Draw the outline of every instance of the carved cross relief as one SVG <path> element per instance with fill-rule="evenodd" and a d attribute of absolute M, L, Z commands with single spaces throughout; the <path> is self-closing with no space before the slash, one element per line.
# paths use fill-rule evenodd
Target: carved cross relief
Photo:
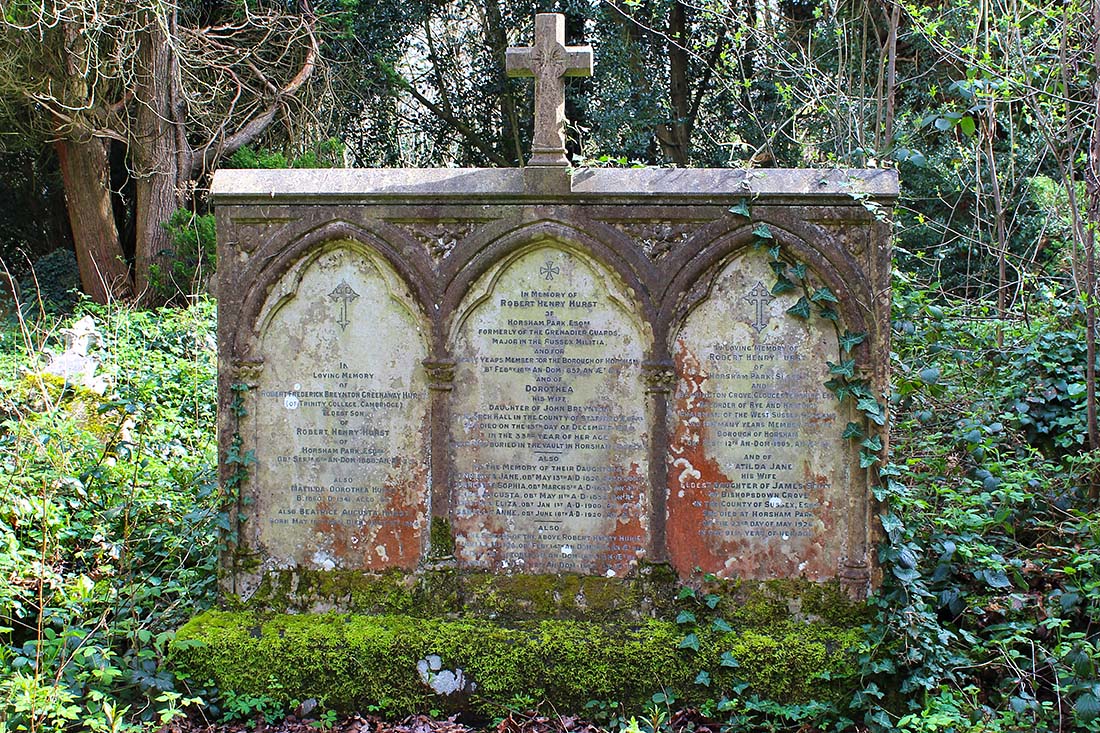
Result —
<path fill-rule="evenodd" d="M 591 77 L 593 66 L 592 46 L 565 46 L 565 27 L 563 14 L 541 13 L 535 17 L 535 38 L 533 47 L 513 47 L 506 50 L 506 72 L 511 77 L 535 77 L 535 120 L 532 153 L 528 166 L 567 166 L 564 129 L 565 119 L 564 76 Z"/>

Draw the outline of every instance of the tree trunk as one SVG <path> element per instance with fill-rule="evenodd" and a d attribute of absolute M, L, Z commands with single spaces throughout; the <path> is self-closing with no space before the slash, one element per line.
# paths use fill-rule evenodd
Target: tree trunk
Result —
<path fill-rule="evenodd" d="M 897 40 L 900 21 L 901 4 L 895 1 L 889 9 L 889 24 L 886 53 L 887 57 L 885 100 L 885 119 L 883 127 L 883 138 L 877 146 L 879 153 L 884 156 L 893 151 L 894 146 L 895 126 L 896 83 Z"/>
<path fill-rule="evenodd" d="M 171 42 L 175 23 L 174 13 L 160 20 L 150 13 L 142 33 L 139 51 L 141 62 L 136 87 L 135 137 L 131 143 L 135 178 L 136 203 L 135 218 L 135 283 L 139 300 L 146 305 L 160 304 L 176 293 L 171 280 L 171 240 L 163 225 L 181 205 L 181 177 L 179 149 L 173 101 L 177 96 L 173 90 L 178 82 L 178 65 Z M 153 287 L 155 281 L 160 284 L 159 290 Z"/>
<path fill-rule="evenodd" d="M 670 9 L 668 36 L 669 86 L 671 109 L 675 117 L 670 124 L 661 126 L 657 135 L 665 155 L 677 165 L 687 165 L 690 156 L 691 106 L 689 78 L 689 61 L 687 49 L 687 12 L 683 3 L 677 0 Z"/>
<path fill-rule="evenodd" d="M 487 0 L 485 4 L 485 38 L 492 54 L 493 72 L 496 76 L 501 90 L 499 98 L 501 113 L 502 132 L 501 137 L 501 152 L 504 157 L 513 161 L 516 166 L 523 162 L 523 146 L 515 96 L 512 89 L 512 83 L 507 76 L 505 68 L 505 52 L 508 44 L 499 0 Z"/>
<path fill-rule="evenodd" d="M 114 299 L 129 299 L 133 294 L 129 270 L 124 258 L 111 203 L 107 146 L 109 141 L 91 138 L 84 141 L 62 139 L 55 143 L 65 192 L 65 200 L 83 289 L 86 294 L 98 303 L 106 303 Z"/>
<path fill-rule="evenodd" d="M 1086 345 L 1086 416 L 1089 447 L 1091 451 L 1100 451 L 1100 427 L 1097 414 L 1097 341 L 1098 337 L 1096 243 L 1096 228 L 1100 221 L 1100 139 L 1100 77 L 1093 82 L 1092 90 L 1093 124 L 1090 137 L 1090 154 L 1085 174 L 1088 197 L 1088 226 L 1084 227 L 1085 265 Z M 1100 72 L 1100 17 L 1100 3 L 1093 5 L 1092 30 L 1093 61 L 1096 71 Z M 1094 464 L 1089 489 L 1089 496 L 1094 502 L 1100 500 L 1100 476 Z"/>

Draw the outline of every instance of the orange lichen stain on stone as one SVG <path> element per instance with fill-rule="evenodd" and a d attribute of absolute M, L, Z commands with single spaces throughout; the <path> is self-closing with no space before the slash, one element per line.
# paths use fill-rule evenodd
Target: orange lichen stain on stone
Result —
<path fill-rule="evenodd" d="M 707 373 L 698 359 L 682 341 L 678 341 L 674 356 L 678 380 L 674 401 L 675 426 L 670 437 L 668 468 L 667 534 L 670 559 L 682 577 L 688 577 L 696 566 L 721 577 L 761 579 L 801 576 L 817 580 L 835 577 L 835 561 L 824 544 L 835 530 L 826 496 L 828 478 L 814 473 L 805 466 L 805 481 L 811 486 L 806 499 L 815 519 L 810 527 L 802 527 L 793 522 L 788 529 L 767 526 L 768 518 L 753 519 L 753 513 L 765 515 L 771 507 L 764 501 L 758 509 L 748 510 L 750 523 L 738 522 L 737 536 L 723 536 L 727 524 L 711 513 L 719 509 L 721 491 L 735 491 L 739 481 L 731 479 L 717 460 L 706 454 L 708 406 Z M 808 532 L 808 536 L 796 536 L 796 532 Z M 760 527 L 754 527 L 751 521 L 760 521 Z"/>
<path fill-rule="evenodd" d="M 707 397 L 705 386 L 708 376 L 697 358 L 682 341 L 677 341 L 674 359 L 678 381 L 674 396 L 674 414 L 677 419 L 669 440 L 668 467 L 668 488 L 666 533 L 670 559 L 682 578 L 690 575 L 694 567 L 700 567 L 709 572 L 720 572 L 727 559 L 720 542 L 707 541 L 705 513 L 710 502 L 714 485 L 729 482 L 716 461 L 705 455 L 704 444 Z"/>
<path fill-rule="evenodd" d="M 361 511 L 348 507 L 335 506 L 330 498 L 317 504 L 319 515 L 314 522 L 312 538 L 304 559 L 311 564 L 324 566 L 326 562 L 343 569 L 381 570 L 395 567 L 414 570 L 419 560 L 421 549 L 421 535 L 425 520 L 427 500 L 427 465 L 417 461 L 408 475 L 397 478 L 392 475 L 383 482 L 381 506 Z M 401 470 L 400 464 L 394 464 L 393 469 Z"/>

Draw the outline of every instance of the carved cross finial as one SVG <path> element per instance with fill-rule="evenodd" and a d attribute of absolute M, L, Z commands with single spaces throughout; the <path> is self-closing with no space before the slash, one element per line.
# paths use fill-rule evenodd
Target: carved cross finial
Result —
<path fill-rule="evenodd" d="M 761 281 L 757 282 L 747 295 L 742 297 L 743 301 L 755 306 L 755 322 L 751 324 L 758 333 L 763 331 L 766 327 L 769 320 L 766 314 L 765 309 L 766 305 L 776 298 Z"/>
<path fill-rule="evenodd" d="M 535 38 L 533 47 L 508 48 L 506 52 L 506 72 L 511 77 L 535 77 L 535 120 L 532 153 L 528 166 L 567 166 L 564 129 L 565 118 L 564 76 L 592 76 L 593 52 L 591 46 L 565 46 L 564 15 L 551 13 L 540 13 L 535 16 Z"/>

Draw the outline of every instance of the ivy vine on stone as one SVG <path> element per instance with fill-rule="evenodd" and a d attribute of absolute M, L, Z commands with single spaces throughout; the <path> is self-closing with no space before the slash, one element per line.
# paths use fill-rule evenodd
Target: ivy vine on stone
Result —
<path fill-rule="evenodd" d="M 765 222 L 759 222 L 753 228 L 754 248 L 766 249 L 770 257 L 769 264 L 775 277 L 770 293 L 776 296 L 791 293 L 801 293 L 797 302 L 786 311 L 790 316 L 809 322 L 815 316 L 831 323 L 837 337 L 839 353 L 837 363 L 827 362 L 830 378 L 823 384 L 841 403 L 852 401 L 859 412 L 877 425 L 882 426 L 886 423 L 885 409 L 874 395 L 871 383 L 857 374 L 857 360 L 853 354 L 854 349 L 866 339 L 866 333 L 840 332 L 839 313 L 836 307 L 840 299 L 826 286 L 817 286 L 811 283 L 807 265 L 790 257 Z M 858 442 L 860 449 L 860 468 L 870 468 L 881 461 L 882 441 L 879 436 L 867 436 L 861 425 L 849 421 L 841 435 L 845 439 Z M 727 210 L 733 215 L 751 220 L 751 210 L 748 198 L 743 198 Z"/>
<path fill-rule="evenodd" d="M 221 530 L 224 543 L 235 544 L 238 540 L 236 528 L 230 522 L 231 511 L 238 505 L 241 487 L 249 477 L 249 466 L 257 462 L 253 450 L 242 451 L 243 439 L 238 427 L 232 435 L 225 459 L 226 465 L 233 467 L 222 487 L 222 498 L 218 523 Z M 233 396 L 229 406 L 229 410 L 237 424 L 247 413 L 245 406 L 245 397 L 250 389 L 245 383 L 235 383 L 230 386 Z M 244 514 L 238 513 L 238 524 L 248 519 Z"/>

